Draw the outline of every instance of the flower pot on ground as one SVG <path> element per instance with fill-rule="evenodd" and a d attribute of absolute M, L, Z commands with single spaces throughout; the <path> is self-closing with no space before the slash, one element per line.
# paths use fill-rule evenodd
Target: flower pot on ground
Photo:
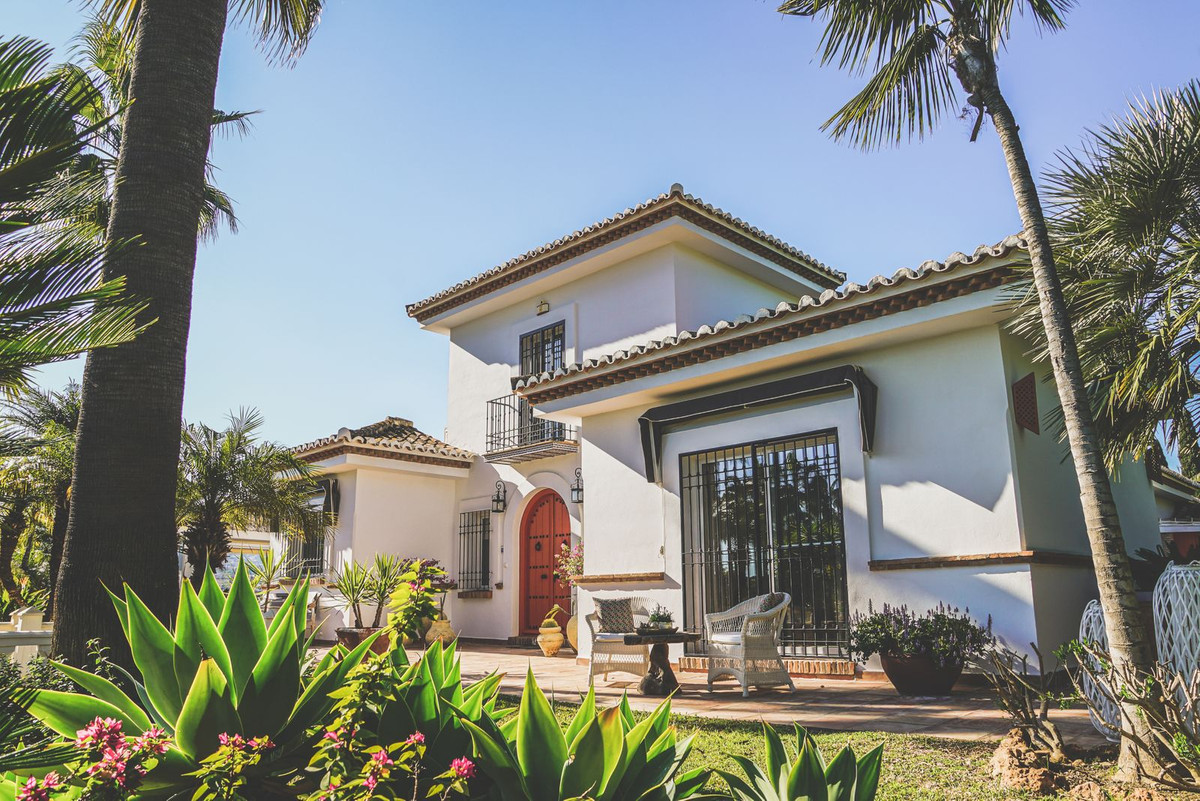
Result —
<path fill-rule="evenodd" d="M 332 586 L 341 596 L 334 604 L 352 613 L 353 626 L 336 627 L 338 642 L 351 650 L 379 630 L 379 625 L 365 626 L 362 615 L 362 606 L 375 600 L 377 581 L 373 571 L 354 561 L 349 561 L 335 576 Z M 386 652 L 388 641 L 387 637 L 378 637 L 372 645 L 372 650 L 381 654 Z"/>
<path fill-rule="evenodd" d="M 885 673 L 899 694 L 917 696 L 948 696 L 968 659 L 980 656 L 993 641 L 990 617 L 985 628 L 965 613 L 943 606 L 918 615 L 903 607 L 893 607 L 885 605 L 881 611 L 868 610 L 868 614 L 855 616 L 850 637 L 850 651 L 858 661 L 865 663 L 871 656 L 878 654 Z"/>
<path fill-rule="evenodd" d="M 568 620 L 564 629 L 566 639 L 571 648 L 578 654 L 578 616 L 573 613 Z"/>
<path fill-rule="evenodd" d="M 556 620 L 556 616 L 565 611 L 556 603 L 547 613 L 539 628 L 539 634 L 537 638 L 537 643 L 545 657 L 554 657 L 561 648 L 565 638 L 561 627 Z"/>
<path fill-rule="evenodd" d="M 565 626 L 565 635 L 572 649 L 578 654 L 578 616 L 575 612 L 577 605 L 577 583 L 583 572 L 583 541 L 581 537 L 576 545 L 572 545 L 568 542 L 561 543 L 559 552 L 555 557 L 555 576 L 559 583 L 571 591 L 571 614 Z"/>
<path fill-rule="evenodd" d="M 442 617 L 437 620 L 433 621 L 430 627 L 426 633 L 426 640 L 428 643 L 439 642 L 446 646 L 455 639 L 457 635 L 448 618 Z"/>

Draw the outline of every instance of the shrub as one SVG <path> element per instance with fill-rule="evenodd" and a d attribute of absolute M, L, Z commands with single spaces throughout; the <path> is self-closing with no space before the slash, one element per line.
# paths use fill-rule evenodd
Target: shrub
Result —
<path fill-rule="evenodd" d="M 885 605 L 881 611 L 869 610 L 866 615 L 855 615 L 850 636 L 850 651 L 862 663 L 875 654 L 896 657 L 927 656 L 941 666 L 962 664 L 970 658 L 980 656 L 993 641 L 990 617 L 986 626 L 981 626 L 970 617 L 969 610 L 963 613 L 942 605 L 921 615 L 917 615 L 904 606 L 896 607 Z"/>
<path fill-rule="evenodd" d="M 745 774 L 745 779 L 728 771 L 719 771 L 737 801 L 806 801 L 817 798 L 829 801 L 872 801 L 876 795 L 882 760 L 882 745 L 878 746 L 859 760 L 847 745 L 826 765 L 818 747 L 807 731 L 797 725 L 795 729 L 796 740 L 795 761 L 791 759 L 781 738 L 772 728 L 763 723 L 766 758 L 763 769 L 744 757 L 734 757 Z"/>

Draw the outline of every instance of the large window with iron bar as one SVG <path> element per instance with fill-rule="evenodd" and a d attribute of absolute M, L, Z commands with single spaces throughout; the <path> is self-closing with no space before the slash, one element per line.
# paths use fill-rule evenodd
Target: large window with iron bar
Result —
<path fill-rule="evenodd" d="M 680 456 L 683 554 L 684 622 L 688 629 L 702 631 L 704 614 L 726 610 L 749 598 L 772 592 L 787 592 L 793 600 L 780 637 L 785 655 L 847 657 L 849 622 L 837 431 L 832 430 L 748 443 Z M 691 646 L 692 652 L 704 652 L 704 642 Z"/>
<path fill-rule="evenodd" d="M 487 590 L 491 588 L 490 553 L 490 510 L 460 512 L 459 536 L 460 540 L 458 586 L 459 591 L 472 591 Z"/>
<path fill-rule="evenodd" d="M 565 321 L 560 321 L 520 336 L 519 344 L 520 356 L 520 372 L 523 377 L 553 371 L 564 366 L 565 356 Z"/>

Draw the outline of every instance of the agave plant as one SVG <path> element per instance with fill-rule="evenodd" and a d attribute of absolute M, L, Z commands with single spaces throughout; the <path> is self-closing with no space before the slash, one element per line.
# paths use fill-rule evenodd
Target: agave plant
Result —
<path fill-rule="evenodd" d="M 556 801 L 586 797 L 594 801 L 699 798 L 710 771 L 701 769 L 679 774 L 679 769 L 691 749 L 691 737 L 678 742 L 674 727 L 669 725 L 670 705 L 667 699 L 649 716 L 637 723 L 626 699 L 618 705 L 597 712 L 594 693 L 591 689 L 565 731 L 559 725 L 546 698 L 529 671 L 517 714 L 499 723 L 485 714 L 478 721 L 462 720 L 474 743 L 477 765 L 494 786 L 500 801 Z"/>
<path fill-rule="evenodd" d="M 134 737 L 156 726 L 170 735 L 169 747 L 146 778 L 141 791 L 167 795 L 192 789 L 197 781 L 190 774 L 219 747 L 221 734 L 269 738 L 276 746 L 250 779 L 267 784 L 302 767 L 315 735 L 311 732 L 334 704 L 329 694 L 343 683 L 348 672 L 360 662 L 373 640 L 367 640 L 351 652 L 337 647 L 325 655 L 306 679 L 300 668 L 310 643 L 304 637 L 308 581 L 298 582 L 268 626 L 263 617 L 244 563 L 240 563 L 227 597 L 218 586 L 210 568 L 206 570 L 198 594 L 188 582 L 183 582 L 173 631 L 155 618 L 137 595 L 126 586 L 124 599 L 110 593 L 129 644 L 139 677 L 125 674 L 135 698 L 102 676 L 59 663 L 54 666 L 85 691 L 81 693 L 32 690 L 23 705 L 39 722 L 68 740 L 98 718 L 120 721 L 124 733 Z M 55 765 L 24 762 L 23 767 L 45 769 Z M 3 777 L 12 788 L 13 774 Z M 61 759 L 61 749 L 48 751 Z"/>
<path fill-rule="evenodd" d="M 729 786 L 733 798 L 739 801 L 808 801 L 815 798 L 824 801 L 872 801 L 876 796 L 882 759 L 882 744 L 858 760 L 852 749 L 847 745 L 827 765 L 814 739 L 800 726 L 796 725 L 796 756 L 793 762 L 780 736 L 774 729 L 763 723 L 766 754 L 765 766 L 761 768 L 748 758 L 732 756 L 745 773 L 745 778 L 723 770 L 716 771 Z"/>

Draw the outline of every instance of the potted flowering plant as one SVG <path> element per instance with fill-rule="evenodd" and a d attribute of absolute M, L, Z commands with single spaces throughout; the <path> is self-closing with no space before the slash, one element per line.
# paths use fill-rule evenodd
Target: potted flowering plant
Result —
<path fill-rule="evenodd" d="M 850 635 L 850 651 L 860 663 L 878 653 L 885 674 L 901 695 L 928 696 L 947 696 L 961 674 L 965 660 L 981 655 L 993 641 L 990 616 L 986 626 L 979 625 L 968 613 L 942 605 L 919 616 L 904 606 L 896 607 L 885 605 L 881 611 L 875 611 L 868 607 L 868 614 L 855 616 Z"/>
<path fill-rule="evenodd" d="M 575 613 L 576 603 L 576 590 L 578 583 L 578 579 L 583 573 L 583 541 L 581 537 L 576 545 L 571 545 L 569 541 L 561 543 L 559 552 L 555 557 L 555 576 L 561 585 L 570 589 L 571 593 L 571 607 L 572 613 L 567 622 L 565 629 L 566 638 L 573 650 L 578 654 L 578 618 Z"/>

